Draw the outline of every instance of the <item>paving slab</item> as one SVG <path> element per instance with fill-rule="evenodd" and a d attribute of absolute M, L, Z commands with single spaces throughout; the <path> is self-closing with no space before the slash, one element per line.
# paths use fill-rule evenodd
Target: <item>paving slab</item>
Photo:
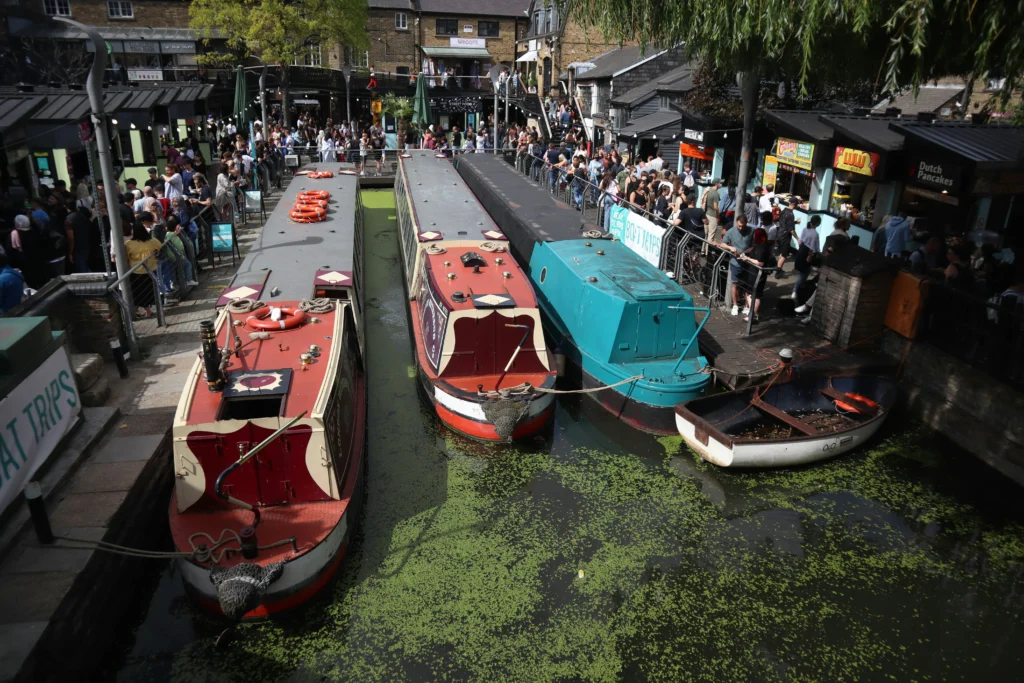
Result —
<path fill-rule="evenodd" d="M 33 621 L 17 623 L 0 624 L 0 681 L 5 681 L 14 677 L 47 627 L 49 621 Z"/>
<path fill-rule="evenodd" d="M 90 462 L 97 463 L 123 462 L 130 461 L 147 461 L 153 454 L 163 439 L 165 434 L 155 434 L 151 435 L 123 436 L 114 436 L 97 448 Z"/>
<path fill-rule="evenodd" d="M 135 482 L 147 463 L 143 460 L 102 463 L 88 463 L 82 467 L 72 480 L 69 489 L 70 493 L 90 493 L 120 491 L 128 491 Z"/>
<path fill-rule="evenodd" d="M 47 572 L 26 574 L 9 574 L 3 576 L 4 591 L 0 591 L 0 624 L 23 622 L 45 621 L 49 619 L 75 581 L 76 574 L 69 572 Z M 0 659 L 2 659 L 3 643 L 0 641 Z"/>
<path fill-rule="evenodd" d="M 126 497 L 126 492 L 103 492 L 93 493 L 68 494 L 59 504 L 51 515 L 51 524 L 60 527 L 73 527 L 77 526 L 92 527 L 98 527 L 107 526 L 110 520 Z"/>
<path fill-rule="evenodd" d="M 66 547 L 58 543 L 51 546 L 33 545 L 26 546 L 9 561 L 5 563 L 5 574 L 51 573 L 58 572 L 76 574 L 82 571 L 95 551 L 90 548 L 76 548 Z"/>
<path fill-rule="evenodd" d="M 123 416 L 117 423 L 114 430 L 114 435 L 118 437 L 131 436 L 164 434 L 171 428 L 173 421 L 173 411 L 161 410 L 153 413 L 143 413 L 139 412 L 133 413 L 129 416 Z"/>

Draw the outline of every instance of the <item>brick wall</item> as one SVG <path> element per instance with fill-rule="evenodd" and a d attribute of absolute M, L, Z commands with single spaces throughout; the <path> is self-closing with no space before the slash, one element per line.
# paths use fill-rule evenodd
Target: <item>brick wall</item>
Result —
<path fill-rule="evenodd" d="M 449 47 L 451 37 L 478 38 L 479 21 L 499 21 L 499 34 L 497 38 L 486 37 L 487 49 L 496 61 L 510 63 L 514 62 L 516 50 L 515 44 L 521 33 L 525 34 L 526 20 L 489 17 L 480 17 L 445 15 L 422 15 L 420 25 L 420 44 L 425 47 Z M 436 35 L 436 19 L 453 19 L 457 21 L 458 36 Z M 472 27 L 470 32 L 463 31 L 466 26 Z"/>
<path fill-rule="evenodd" d="M 188 9 L 189 3 L 182 0 L 132 0 L 134 19 L 109 18 L 106 0 L 70 0 L 71 18 L 82 23 L 99 26 L 106 26 L 180 28 L 187 28 L 189 22 Z M 42 5 L 42 0 L 35 0 L 36 4 Z M 23 0 L 22 5 L 31 4 Z"/>
<path fill-rule="evenodd" d="M 398 10 L 369 9 L 367 20 L 367 28 L 369 39 L 369 63 L 374 66 L 378 72 L 396 72 L 397 67 L 406 67 L 412 72 L 418 72 L 418 63 L 416 41 L 417 16 L 412 11 L 405 11 L 408 29 L 403 31 L 395 27 L 395 16 Z"/>

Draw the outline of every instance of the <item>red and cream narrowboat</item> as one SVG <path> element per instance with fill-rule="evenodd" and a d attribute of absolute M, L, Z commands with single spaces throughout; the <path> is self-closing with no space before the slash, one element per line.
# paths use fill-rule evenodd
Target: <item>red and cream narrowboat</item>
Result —
<path fill-rule="evenodd" d="M 402 156 L 395 187 L 400 242 L 407 288 L 418 378 L 442 422 L 459 433 L 481 440 L 506 442 L 539 434 L 551 420 L 553 405 L 556 370 L 553 356 L 547 347 L 532 285 L 508 251 L 507 241 L 448 162 L 432 153 L 415 151 Z"/>
<path fill-rule="evenodd" d="M 366 390 L 362 356 L 360 279 L 361 261 L 356 178 L 342 175 L 317 187 L 331 192 L 331 211 L 323 223 L 294 223 L 287 218 L 291 202 L 282 200 L 220 301 L 225 305 L 215 320 L 201 323 L 201 350 L 181 396 L 173 424 L 174 488 L 169 508 L 170 527 L 177 550 L 191 554 L 179 561 L 187 590 L 201 606 L 235 619 L 262 618 L 301 604 L 322 589 L 338 571 L 359 520 L 364 476 L 366 417 Z M 297 178 L 286 193 L 300 193 L 302 181 Z"/>

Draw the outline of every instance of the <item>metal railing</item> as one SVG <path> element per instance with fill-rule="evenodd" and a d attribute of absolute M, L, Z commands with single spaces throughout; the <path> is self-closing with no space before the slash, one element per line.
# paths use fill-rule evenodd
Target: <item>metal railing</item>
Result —
<path fill-rule="evenodd" d="M 1024 390 L 1024 305 L 1017 297 L 996 295 L 987 300 L 939 283 L 933 283 L 929 290 L 925 312 L 919 338 L 949 354 L 981 370 L 1019 390 Z"/>
<path fill-rule="evenodd" d="M 659 268 L 680 284 L 700 284 L 700 294 L 709 298 L 709 305 L 725 305 L 730 302 L 744 309 L 744 302 L 737 300 L 736 293 L 744 299 L 750 298 L 752 309 L 756 300 L 762 297 L 770 275 L 776 270 L 774 264 L 757 267 L 753 262 L 738 260 L 718 243 L 700 235 L 620 197 L 614 197 L 585 178 L 574 175 L 570 179 L 564 168 L 553 166 L 543 159 L 528 154 L 520 147 L 514 152 L 505 152 L 505 158 L 522 175 L 536 184 L 542 186 L 558 200 L 579 211 L 584 222 L 590 222 L 608 232 L 612 206 L 626 208 L 665 230 L 662 240 Z M 746 321 L 746 334 L 750 335 L 755 318 L 752 310 Z M 735 259 L 737 266 L 730 265 Z"/>

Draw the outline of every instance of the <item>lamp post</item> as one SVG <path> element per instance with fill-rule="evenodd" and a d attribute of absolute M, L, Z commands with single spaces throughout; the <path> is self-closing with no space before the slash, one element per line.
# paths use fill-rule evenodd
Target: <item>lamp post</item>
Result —
<path fill-rule="evenodd" d="M 342 72 L 345 80 L 346 98 L 346 122 L 351 122 L 350 94 L 350 80 L 352 72 L 352 68 L 348 58 L 349 55 L 348 48 L 345 48 L 345 60 L 342 68 Z"/>
<path fill-rule="evenodd" d="M 128 271 L 128 266 L 120 218 L 117 183 L 110 154 L 110 142 L 107 129 L 107 116 L 105 112 L 102 86 L 107 58 L 105 42 L 96 29 L 66 18 L 54 17 L 54 19 L 82 30 L 94 47 L 94 60 L 87 79 L 86 87 L 92 112 L 91 116 L 95 130 L 98 156 L 103 184 L 111 233 L 111 239 L 118 278 L 123 278 Z M 120 284 L 121 295 L 129 312 L 134 310 L 131 287 L 127 277 Z"/>
<path fill-rule="evenodd" d="M 262 131 L 264 136 L 268 135 L 266 99 L 266 78 L 268 71 L 268 65 L 264 64 L 260 73 L 259 82 L 260 95 L 259 98 L 261 109 L 261 115 Z"/>

